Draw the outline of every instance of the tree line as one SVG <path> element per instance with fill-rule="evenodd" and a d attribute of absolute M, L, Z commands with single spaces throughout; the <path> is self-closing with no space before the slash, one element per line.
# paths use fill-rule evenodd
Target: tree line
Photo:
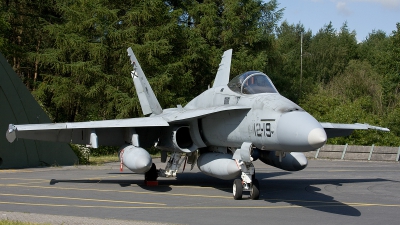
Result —
<path fill-rule="evenodd" d="M 290 24 L 284 21 L 284 11 L 277 0 L 266 1 L 256 0 L 186 0 L 182 1 L 172 0 L 89 0 L 2 0 L 0 12 L 0 50 L 24 83 L 54 122 L 98 120 L 142 116 L 140 106 L 130 75 L 131 68 L 125 48 L 131 46 L 139 60 L 163 108 L 174 107 L 178 104 L 183 105 L 206 89 L 213 81 L 222 53 L 228 49 L 233 48 L 231 78 L 248 70 L 259 70 L 268 74 L 281 94 L 296 102 L 320 121 L 347 123 L 360 122 L 389 127 L 390 133 L 358 131 L 348 138 L 331 138 L 330 143 L 368 144 L 400 146 L 400 23 L 396 23 L 398 28 L 389 34 L 379 30 L 372 31 L 360 44 L 356 39 L 356 31 L 349 30 L 346 23 L 337 31 L 329 21 L 315 35 L 302 24 Z M 300 39 L 303 34 L 302 68 L 300 64 Z"/>

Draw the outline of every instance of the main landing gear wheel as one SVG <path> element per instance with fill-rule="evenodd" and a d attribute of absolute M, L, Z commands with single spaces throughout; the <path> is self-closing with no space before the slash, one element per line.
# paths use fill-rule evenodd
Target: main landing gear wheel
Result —
<path fill-rule="evenodd" d="M 254 179 L 250 189 L 250 198 L 254 200 L 260 199 L 259 198 L 259 183 L 257 179 Z"/>
<path fill-rule="evenodd" d="M 242 183 L 241 179 L 235 179 L 233 185 L 233 196 L 235 200 L 239 200 L 242 199 L 243 186 Z"/>
<path fill-rule="evenodd" d="M 158 177 L 158 172 L 156 168 L 156 165 L 153 163 L 150 169 L 150 170 L 145 173 L 145 181 L 156 181 Z"/>

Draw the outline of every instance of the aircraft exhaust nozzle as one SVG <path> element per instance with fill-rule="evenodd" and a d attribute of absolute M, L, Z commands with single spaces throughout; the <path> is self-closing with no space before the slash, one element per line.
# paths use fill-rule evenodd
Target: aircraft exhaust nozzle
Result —
<path fill-rule="evenodd" d="M 199 170 L 207 175 L 221 179 L 226 180 L 234 179 L 238 177 L 241 173 L 240 169 L 236 163 L 232 158 L 232 155 L 228 154 L 209 152 L 211 153 L 204 153 L 198 158 L 197 163 Z"/>
<path fill-rule="evenodd" d="M 152 165 L 152 159 L 150 155 L 147 151 L 142 148 L 133 146 L 134 145 L 131 145 L 127 146 L 123 146 L 119 152 L 120 162 L 122 158 L 122 163 L 129 169 L 133 172 L 138 173 L 144 173 L 150 170 L 150 169 Z"/>
<path fill-rule="evenodd" d="M 276 151 L 260 151 L 260 155 L 259 159 L 266 164 L 288 171 L 299 171 L 303 169 L 308 165 L 308 161 L 304 154 L 300 152 L 287 152 L 281 159 L 280 161 L 279 157 L 280 156 L 276 154 Z"/>

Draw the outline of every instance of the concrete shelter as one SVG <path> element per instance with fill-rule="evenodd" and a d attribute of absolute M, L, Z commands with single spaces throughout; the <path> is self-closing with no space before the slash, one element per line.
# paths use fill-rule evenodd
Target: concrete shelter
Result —
<path fill-rule="evenodd" d="M 3 130 L 3 135 L 0 139 L 0 169 L 44 166 L 59 165 L 72 165 L 78 162 L 78 159 L 68 144 L 52 142 L 38 141 L 22 139 L 18 140 L 13 143 L 9 143 L 6 138 L 5 134 L 10 124 L 50 123 L 52 122 L 48 116 L 39 105 L 9 64 L 4 56 L 0 53 L 0 115 L 0 134 Z"/>

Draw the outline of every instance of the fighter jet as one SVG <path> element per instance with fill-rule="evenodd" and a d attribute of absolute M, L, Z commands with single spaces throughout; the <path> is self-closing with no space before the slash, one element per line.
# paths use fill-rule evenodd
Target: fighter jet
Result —
<path fill-rule="evenodd" d="M 145 181 L 153 181 L 160 177 L 175 177 L 183 163 L 191 164 L 192 169 L 196 163 L 201 172 L 220 179 L 233 180 L 233 198 L 237 200 L 242 198 L 244 192 L 249 193 L 251 199 L 258 199 L 260 191 L 259 183 L 255 176 L 255 168 L 253 162 L 258 159 L 267 164 L 288 171 L 298 171 L 304 169 L 308 163 L 303 152 L 316 150 L 326 144 L 327 138 L 350 135 L 354 129 L 371 129 L 385 131 L 390 129 L 364 124 L 349 124 L 321 123 L 299 106 L 281 95 L 267 75 L 259 71 L 249 71 L 239 75 L 229 81 L 232 53 L 232 49 L 224 51 L 213 85 L 183 107 L 179 105 L 175 108 L 162 109 L 132 49 L 128 47 L 127 51 L 133 69 L 131 73 L 143 113 L 148 117 L 126 119 L 80 122 L 45 124 L 10 125 L 5 135 L 9 142 L 13 142 L 16 138 L 84 144 L 96 148 L 100 145 L 121 146 L 119 153 L 121 164 L 136 173 L 145 173 Z M 153 146 L 162 150 L 161 162 L 167 163 L 165 169 L 157 169 L 146 149 Z"/>

